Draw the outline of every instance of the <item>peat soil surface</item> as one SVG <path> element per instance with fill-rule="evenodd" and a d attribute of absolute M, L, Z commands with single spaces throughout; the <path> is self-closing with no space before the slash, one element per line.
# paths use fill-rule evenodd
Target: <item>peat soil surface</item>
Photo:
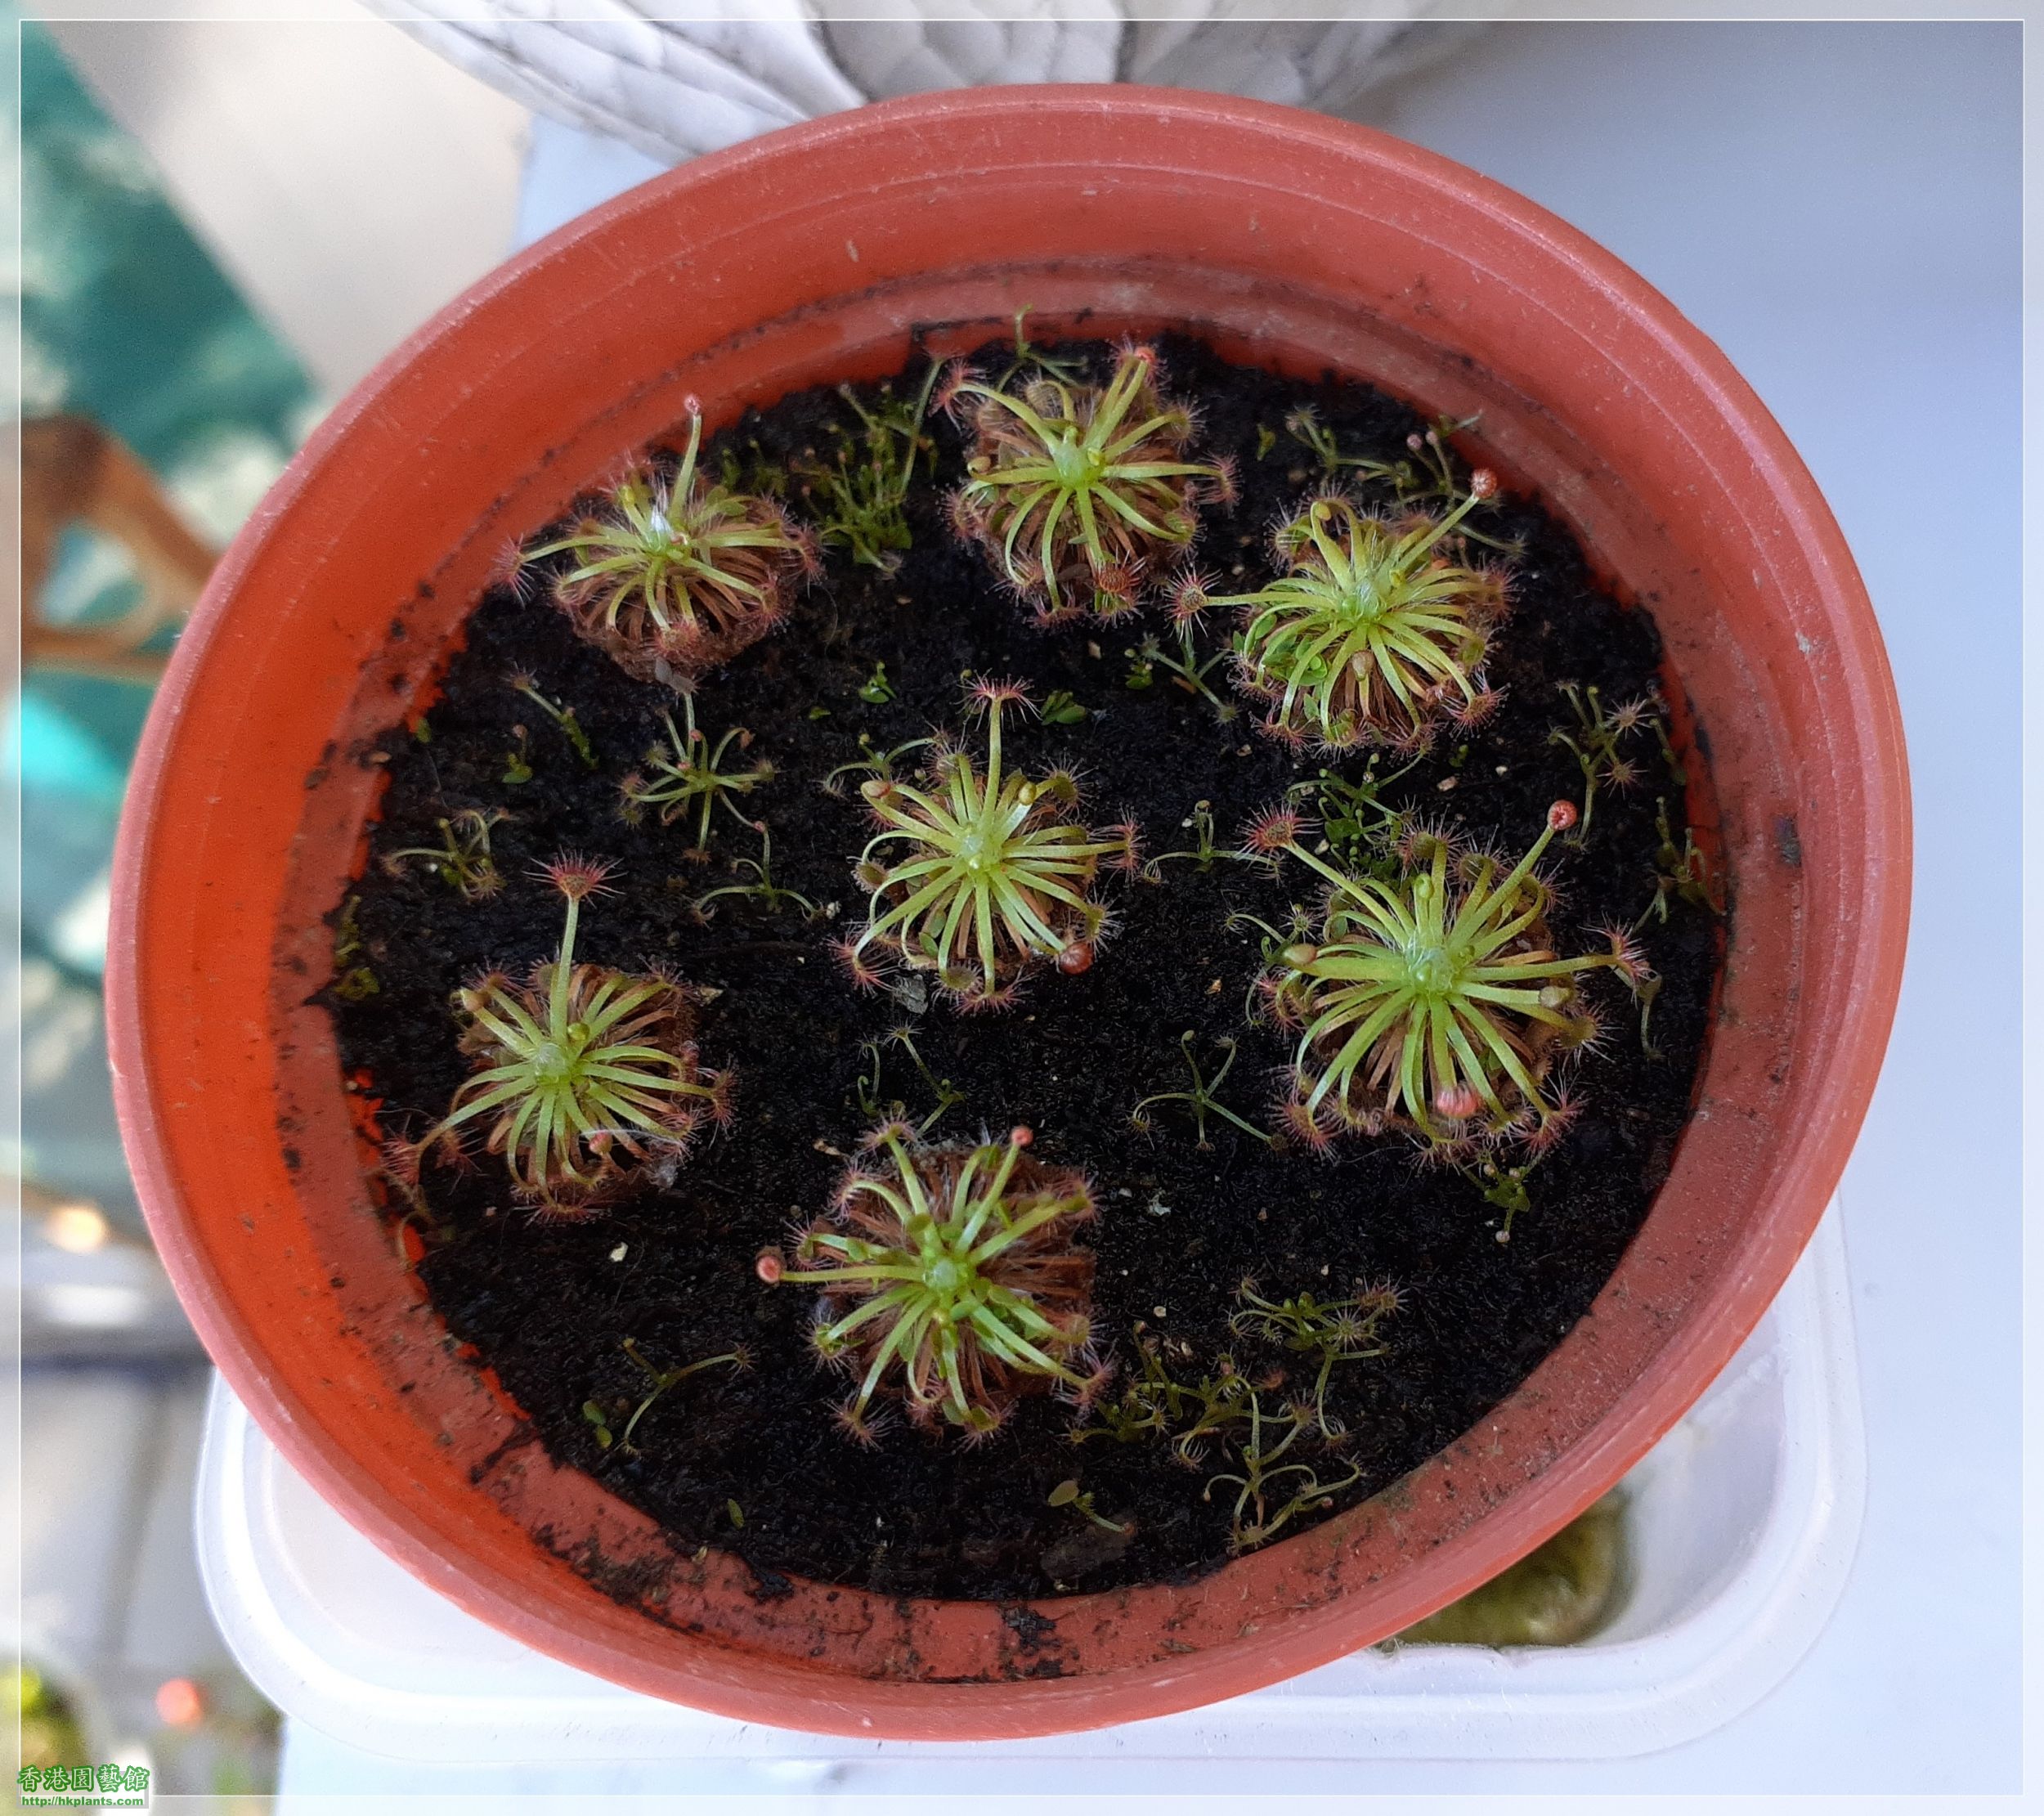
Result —
<path fill-rule="evenodd" d="M 1040 630 L 948 528 L 944 500 L 963 470 L 957 432 L 936 417 L 935 474 L 908 500 L 914 545 L 891 574 L 831 554 L 785 628 L 701 684 L 697 720 L 710 738 L 742 725 L 777 773 L 744 803 L 770 827 L 772 879 L 821 911 L 727 895 L 699 921 L 691 902 L 751 876 L 760 840 L 720 813 L 706 857 L 692 852 L 693 824 L 622 820 L 618 783 L 659 742 L 673 694 L 629 678 L 543 600 L 495 589 L 480 602 L 420 737 L 395 726 L 378 753 L 391 772 L 374 854 L 437 843 L 437 821 L 461 809 L 504 809 L 493 844 L 506 886 L 473 904 L 415 864 L 394 877 L 375 858 L 353 890 L 353 924 L 375 993 L 331 1003 L 347 1066 L 371 1074 L 388 1132 L 423 1133 L 464 1079 L 449 993 L 490 966 L 521 975 L 554 953 L 562 903 L 531 871 L 565 848 L 615 861 L 616 891 L 585 906 L 577 957 L 631 970 L 654 962 L 722 993 L 701 1016 L 704 1063 L 736 1071 L 736 1119 L 661 1188 L 580 1222 L 537 1221 L 509 1195 L 500 1161 L 424 1171 L 437 1231 L 419 1266 L 434 1303 L 535 1423 L 546 1448 L 658 1518 L 686 1550 L 707 1542 L 741 1554 L 767 1585 L 786 1572 L 902 1595 L 1005 1599 L 1187 1577 L 1226 1561 L 1235 1488 L 1208 1482 L 1231 1462 L 1177 1463 L 1162 1441 L 1071 1442 L 1072 1409 L 1038 1397 L 984 1443 L 897 1425 L 873 1448 L 848 1441 L 832 1417 L 847 1388 L 810 1351 L 811 1292 L 757 1279 L 755 1256 L 822 1212 L 862 1132 L 871 1043 L 907 1023 L 929 1071 L 960 1094 L 933 1139 L 1032 1127 L 1042 1159 L 1084 1166 L 1097 1187 L 1096 1332 L 1126 1371 L 1146 1335 L 1182 1377 L 1230 1352 L 1246 1374 L 1311 1386 L 1298 1361 L 1229 1333 L 1244 1276 L 1271 1298 L 1391 1281 L 1403 1296 L 1379 1357 L 1336 1368 L 1328 1402 L 1349 1433 L 1338 1451 L 1301 1449 L 1326 1478 L 1361 1470 L 1338 1508 L 1378 1491 L 1469 1428 L 1520 1383 L 1585 1312 L 1644 1217 L 1688 1113 L 1720 941 L 1710 911 L 1674 898 L 1641 938 L 1662 983 L 1644 1054 L 1637 1008 L 1608 972 L 1592 979 L 1606 1038 L 1572 1069 L 1580 1119 L 1526 1182 L 1531 1202 L 1500 1243 L 1504 1213 L 1469 1177 L 1419 1165 L 1405 1137 L 1344 1140 L 1332 1160 L 1271 1147 L 1217 1119 L 1203 1150 L 1182 1104 L 1159 1105 L 1148 1135 L 1130 1124 L 1138 1099 L 1187 1086 L 1180 1038 L 1189 1029 L 1207 1076 L 1239 1041 L 1221 1101 L 1268 1128 L 1289 1043 L 1244 1017 L 1261 936 L 1228 921 L 1239 911 L 1279 925 L 1316 894 L 1301 868 L 1172 860 L 1157 881 L 1109 882 L 1115 930 L 1084 975 L 1037 973 L 1012 1011 L 976 1016 L 854 990 L 827 948 L 863 918 L 851 865 L 868 833 L 854 778 L 840 799 L 819 786 L 831 769 L 959 722 L 961 675 L 1011 676 L 1085 708 L 1078 723 L 1011 724 L 1011 760 L 1078 771 L 1091 823 L 1136 818 L 1149 856 L 1187 847 L 1195 803 L 1208 801 L 1222 841 L 1318 767 L 1155 674 L 1132 688 L 1130 649 L 1165 616 Z M 1531 501 L 1499 498 L 1470 522 L 1523 546 L 1488 670 L 1504 704 L 1477 733 L 1447 735 L 1383 797 L 1515 854 L 1532 841 L 1552 800 L 1583 798 L 1577 760 L 1549 733 L 1572 723 L 1559 683 L 1594 684 L 1616 702 L 1656 684 L 1661 646 L 1650 617 L 1600 591 L 1571 537 Z M 1360 383 L 1285 380 L 1167 339 L 1167 389 L 1199 400 L 1204 449 L 1236 457 L 1239 500 L 1208 516 L 1195 558 L 1233 591 L 1270 578 L 1269 528 L 1325 477 L 1284 419 L 1307 402 L 1346 455 L 1404 460 L 1413 413 Z M 1681 832 L 1681 791 L 1650 733 L 1639 738 L 1640 787 L 1599 792 L 1587 842 L 1551 848 L 1559 951 L 1596 950 L 1598 925 L 1638 918 L 1655 895 L 1660 799 Z M 831 454 L 852 412 L 827 389 L 792 397 L 719 437 L 744 474 Z M 649 1388 L 625 1340 L 659 1369 L 743 1347 L 750 1369 L 707 1369 L 659 1396 L 625 1449 L 601 1446 L 591 1402 L 615 1433 Z M 905 1050 L 883 1048 L 877 1098 L 921 1120 L 935 1101 Z M 594 769 L 505 675 L 519 670 L 576 713 L 598 760 Z M 1075 1477 L 1116 1535 L 1048 1497 Z M 532 778 L 506 782 L 522 725 Z M 891 700 L 861 694 L 881 664 Z"/>

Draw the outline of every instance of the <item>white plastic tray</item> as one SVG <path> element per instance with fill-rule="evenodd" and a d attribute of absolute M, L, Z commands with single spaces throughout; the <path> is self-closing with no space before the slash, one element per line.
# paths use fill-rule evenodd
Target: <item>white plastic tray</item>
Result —
<path fill-rule="evenodd" d="M 965 1746 L 849 1741 L 743 1724 L 634 1694 L 534 1652 L 462 1612 L 374 1549 L 291 1471 L 224 1386 L 216 1383 L 198 1483 L 199 1547 L 208 1592 L 225 1637 L 249 1675 L 289 1715 L 357 1749 L 435 1765 L 695 1761 L 727 1784 L 751 1775 L 760 1789 L 938 1790 L 986 1762 L 1012 1761 L 1009 1787 L 1100 1784 L 1107 1762 L 1597 1759 L 1650 1753 L 1713 1730 L 1756 1702 L 1781 1680 L 1820 1633 L 1842 1590 L 1858 1539 L 1865 1487 L 1862 1436 L 1839 1208 L 1835 1203 L 1773 1308 L 1718 1381 L 1628 1478 L 1630 1590 L 1620 1616 L 1594 1639 L 1568 1648 L 1422 1647 L 1365 1650 L 1282 1684 L 1198 1711 L 1087 1734 Z"/>

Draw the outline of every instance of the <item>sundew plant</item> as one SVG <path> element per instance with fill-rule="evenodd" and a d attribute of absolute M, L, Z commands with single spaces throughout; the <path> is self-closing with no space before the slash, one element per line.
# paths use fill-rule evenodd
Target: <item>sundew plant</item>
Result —
<path fill-rule="evenodd" d="M 1086 612 L 1109 620 L 1134 610 L 1142 589 L 1162 563 L 1179 556 L 1195 540 L 1201 505 L 1232 498 L 1233 480 L 1225 464 L 1188 458 L 1195 425 L 1190 408 L 1160 397 L 1154 350 L 1137 346 L 1123 351 L 1105 387 L 1087 387 L 1048 374 L 1029 379 L 1015 392 L 960 373 L 943 394 L 947 409 L 965 420 L 970 436 L 966 481 L 954 498 L 953 520 L 960 536 L 980 545 L 1015 593 L 1045 620 L 1058 620 Z"/>
<path fill-rule="evenodd" d="M 688 442 L 678 472 L 670 481 L 643 463 L 632 465 L 595 511 L 578 518 L 566 534 L 516 553 L 513 582 L 522 582 L 527 564 L 565 553 L 573 562 L 553 583 L 553 596 L 580 634 L 637 677 L 682 688 L 694 677 L 720 665 L 768 634 L 785 617 L 795 586 L 818 567 L 813 540 L 771 497 L 732 491 L 697 470 L 703 422 L 700 404 L 690 398 Z"/>
<path fill-rule="evenodd" d="M 921 1147 L 906 1123 L 887 1123 L 866 1140 L 867 1163 L 854 1166 L 838 1188 L 833 1214 L 801 1233 L 789 1258 L 776 1249 L 761 1253 L 756 1267 L 767 1283 L 814 1285 L 822 1290 L 813 1343 L 820 1358 L 849 1370 L 858 1384 L 840 1415 L 847 1430 L 863 1440 L 873 1435 L 876 1397 L 893 1396 L 917 1424 L 944 1424 L 978 1437 L 997 1428 L 1026 1388 L 1053 1388 L 1083 1400 L 1104 1378 L 1089 1355 L 1091 1255 L 1072 1238 L 1095 1215 L 1093 1190 L 1081 1171 L 1045 1165 L 1028 1154 L 1033 1132 L 1017 1127 L 1003 1142 Z"/>
<path fill-rule="evenodd" d="M 987 718 L 987 754 L 984 769 L 964 751 L 947 744 L 913 782 L 876 773 L 860 791 L 877 829 L 862 853 L 855 876 L 871 896 L 868 922 L 842 949 L 846 962 L 861 983 L 878 981 L 874 957 L 885 952 L 912 969 L 933 972 L 939 986 L 968 1007 L 1004 1006 L 1026 968 L 1047 960 L 1069 975 L 1089 969 L 1109 914 L 1091 893 L 1103 863 L 1133 871 L 1137 845 L 1131 824 L 1096 832 L 1077 822 L 1078 784 L 1064 771 L 1033 777 L 1004 765 L 1003 713 L 1029 708 L 1028 695 L 1015 684 L 979 682 L 971 687 L 970 701 Z"/>
<path fill-rule="evenodd" d="M 1480 469 L 1462 501 L 1441 518 L 1409 511 L 1391 519 L 1367 514 L 1343 496 L 1319 496 L 1278 527 L 1273 549 L 1287 572 L 1255 593 L 1215 595 L 1196 577 L 1180 590 L 1181 614 L 1213 607 L 1235 608 L 1240 622 L 1233 645 L 1236 685 L 1266 707 L 1265 729 L 1289 742 L 1334 751 L 1365 743 L 1423 749 L 1445 721 L 1465 729 L 1480 722 L 1496 703 L 1481 675 L 1491 630 L 1504 615 L 1508 597 L 1503 570 L 1449 559 L 1442 547 L 1474 504 L 1495 491 L 1492 475 Z"/>
<path fill-rule="evenodd" d="M 1571 1108 L 1549 1085 L 1556 1056 L 1596 1038 L 1598 1021 L 1580 993 L 1580 980 L 1598 970 L 1613 970 L 1636 986 L 1652 975 L 1624 929 L 1608 930 L 1606 951 L 1573 958 L 1558 955 L 1544 921 L 1553 895 L 1535 868 L 1553 838 L 1576 822 L 1572 804 L 1556 802 L 1537 841 L 1514 864 L 1429 832 L 1408 835 L 1405 872 L 1389 879 L 1348 874 L 1304 848 L 1300 817 L 1290 809 L 1268 815 L 1250 833 L 1252 850 L 1291 856 L 1330 886 L 1315 937 L 1287 945 L 1263 981 L 1266 998 L 1280 1025 L 1298 1034 L 1286 1119 L 1297 1135 L 1316 1147 L 1340 1129 L 1371 1133 L 1400 1126 L 1437 1146 L 1517 1138 L 1540 1146 L 1566 1128 Z"/>
<path fill-rule="evenodd" d="M 574 957 L 581 904 L 606 890 L 609 867 L 565 856 L 544 872 L 567 902 L 565 925 L 556 957 L 537 966 L 524 984 L 493 972 L 463 988 L 456 998 L 461 1048 L 475 1065 L 444 1119 L 419 1146 L 455 1151 L 467 1128 L 487 1127 L 486 1150 L 504 1156 L 513 1190 L 547 1214 L 573 1217 L 620 1196 L 657 1168 L 678 1163 L 705 1123 L 728 1119 L 730 1076 L 702 1068 L 693 1036 L 694 996 L 684 986 L 661 975 L 632 975 Z"/>

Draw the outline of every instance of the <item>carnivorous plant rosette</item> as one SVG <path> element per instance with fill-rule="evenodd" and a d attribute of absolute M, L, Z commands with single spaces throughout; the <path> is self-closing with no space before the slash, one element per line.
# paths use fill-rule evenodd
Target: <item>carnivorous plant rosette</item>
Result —
<path fill-rule="evenodd" d="M 770 497 L 735 491 L 697 472 L 702 424 L 700 404 L 689 398 L 690 435 L 679 469 L 670 482 L 645 464 L 634 464 L 608 495 L 604 509 L 580 517 L 567 534 L 515 554 L 514 580 L 531 562 L 568 552 L 576 562 L 554 583 L 554 597 L 585 639 L 603 648 L 631 675 L 680 688 L 692 678 L 725 661 L 767 634 L 786 616 L 794 585 L 818 567 L 812 539 Z"/>
<path fill-rule="evenodd" d="M 1277 528 L 1273 550 L 1288 572 L 1256 593 L 1213 596 L 1196 577 L 1181 587 L 1177 603 L 1181 616 L 1217 605 L 1239 609 L 1233 675 L 1239 689 L 1266 705 L 1266 730 L 1289 742 L 1340 751 L 1364 742 L 1421 749 L 1444 719 L 1466 728 L 1481 721 L 1496 702 L 1481 675 L 1490 630 L 1507 612 L 1506 584 L 1499 570 L 1449 560 L 1441 546 L 1477 503 L 1495 491 L 1494 476 L 1479 469 L 1466 497 L 1443 517 L 1409 511 L 1388 519 L 1365 513 L 1344 496 L 1319 496 Z"/>
<path fill-rule="evenodd" d="M 1092 1254 L 1074 1244 L 1074 1232 L 1096 1214 L 1091 1185 L 1079 1169 L 1046 1165 L 1027 1153 L 1033 1133 L 1018 1126 L 1003 1142 L 919 1146 L 907 1124 L 890 1122 L 865 1139 L 864 1153 L 885 1164 L 854 1164 L 837 1188 L 833 1215 L 811 1226 L 794 1244 L 791 1258 L 769 1249 L 755 1262 L 762 1280 L 821 1288 L 814 1347 L 823 1359 L 851 1370 L 859 1383 L 839 1415 L 848 1433 L 865 1441 L 874 1436 L 876 1395 L 897 1395 L 916 1424 L 944 1423 L 976 1436 L 996 1429 L 1027 1389 L 1055 1386 L 1083 1402 L 1105 1378 L 1088 1353 Z"/>
<path fill-rule="evenodd" d="M 1300 816 L 1289 810 L 1271 814 L 1250 831 L 1249 849 L 1267 855 L 1288 854 L 1318 872 L 1330 886 L 1316 939 L 1286 946 L 1262 985 L 1280 1024 L 1298 1031 L 1285 1122 L 1309 1146 L 1323 1147 L 1334 1132 L 1404 1128 L 1439 1150 L 1467 1143 L 1522 1139 L 1538 1149 L 1558 1140 L 1573 1114 L 1567 1097 L 1548 1088 L 1557 1056 L 1596 1039 L 1598 1027 L 1578 987 L 1585 974 L 1609 968 L 1637 987 L 1653 975 L 1624 930 L 1607 930 L 1607 951 L 1568 959 L 1557 955 L 1545 921 L 1553 892 L 1535 868 L 1553 837 L 1576 823 L 1572 803 L 1556 801 L 1539 838 L 1515 865 L 1423 830 L 1407 834 L 1405 873 L 1390 881 L 1347 874 L 1303 848 Z"/>
<path fill-rule="evenodd" d="M 968 1007 L 1001 1007 L 1028 966 L 1049 959 L 1069 975 L 1089 968 L 1109 913 L 1091 893 L 1103 862 L 1133 871 L 1136 832 L 1132 824 L 1095 832 L 1074 819 L 1079 790 L 1069 773 L 1056 770 L 1035 778 L 1003 767 L 1003 710 L 1029 707 L 1027 693 L 1014 683 L 976 682 L 968 700 L 987 715 L 987 760 L 984 773 L 966 752 L 944 744 L 913 784 L 876 773 L 860 791 L 879 829 L 864 848 L 854 874 L 871 895 L 868 923 L 840 952 L 858 980 L 877 982 L 870 949 L 880 947 L 912 969 L 934 971 L 939 985 Z"/>
<path fill-rule="evenodd" d="M 563 855 L 543 872 L 567 902 L 564 929 L 556 957 L 536 966 L 525 984 L 492 972 L 457 993 L 461 1049 L 476 1062 L 445 1118 L 418 1146 L 457 1149 L 464 1128 L 488 1118 L 487 1151 L 504 1155 L 514 1191 L 549 1215 L 577 1216 L 621 1194 L 664 1164 L 678 1161 L 705 1122 L 728 1119 L 730 1074 L 702 1069 L 693 1034 L 698 993 L 661 974 L 634 975 L 574 958 L 581 903 L 607 890 L 610 866 Z"/>
<path fill-rule="evenodd" d="M 657 808 L 661 826 L 693 815 L 695 823 L 694 852 L 707 850 L 714 812 L 719 805 L 742 826 L 750 828 L 755 824 L 737 806 L 736 798 L 774 778 L 774 765 L 764 760 L 745 769 L 723 768 L 725 755 L 735 741 L 742 754 L 751 747 L 753 735 L 742 726 L 725 729 L 713 748 L 696 724 L 693 693 L 684 692 L 684 729 L 676 729 L 671 714 L 662 715 L 672 754 L 655 744 L 643 759 L 651 777 L 636 770 L 620 781 L 621 814 L 629 823 L 636 823 L 648 807 Z"/>
<path fill-rule="evenodd" d="M 1159 559 L 1183 552 L 1195 538 L 1201 505 L 1231 499 L 1234 482 L 1226 464 L 1187 459 L 1195 424 L 1190 408 L 1160 397 L 1154 350 L 1135 346 L 1123 352 L 1106 385 L 1091 388 L 1046 372 L 1011 392 L 960 371 L 946 388 L 944 404 L 970 430 L 966 482 L 953 499 L 953 524 L 962 538 L 979 543 L 1018 594 L 1046 621 L 1087 611 L 1110 620 L 1133 610 L 1145 576 Z"/>

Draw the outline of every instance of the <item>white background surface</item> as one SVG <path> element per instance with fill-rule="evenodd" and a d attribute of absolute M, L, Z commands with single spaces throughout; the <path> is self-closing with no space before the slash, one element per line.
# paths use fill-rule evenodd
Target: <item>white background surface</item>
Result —
<path fill-rule="evenodd" d="M 2019 1243 L 2016 1159 L 2018 970 L 2019 647 L 2020 38 L 2014 25 L 1503 25 L 1369 113 L 1370 121 L 1492 174 L 1570 219 L 1631 263 L 1716 339 L 1775 411 L 1823 487 L 1862 564 L 1888 640 L 1907 724 L 1918 811 L 1916 921 L 1901 1011 L 1876 1105 L 1846 1179 L 1847 1236 L 1863 1368 L 1871 1483 L 1862 1548 L 1839 1612 L 1807 1660 L 1768 1700 L 1713 1734 L 1657 1755 L 1604 1764 L 1414 1762 L 1372 1766 L 1369 1791 L 2015 1791 L 2019 1783 Z M 643 159 L 540 124 L 536 132 L 520 226 L 538 231 L 652 168 Z M 387 1766 L 300 1729 L 291 1737 L 287 1788 L 486 1789 L 473 1772 Z M 584 1784 L 683 1790 L 687 1776 L 664 1769 L 648 1781 L 606 1772 Z"/>

